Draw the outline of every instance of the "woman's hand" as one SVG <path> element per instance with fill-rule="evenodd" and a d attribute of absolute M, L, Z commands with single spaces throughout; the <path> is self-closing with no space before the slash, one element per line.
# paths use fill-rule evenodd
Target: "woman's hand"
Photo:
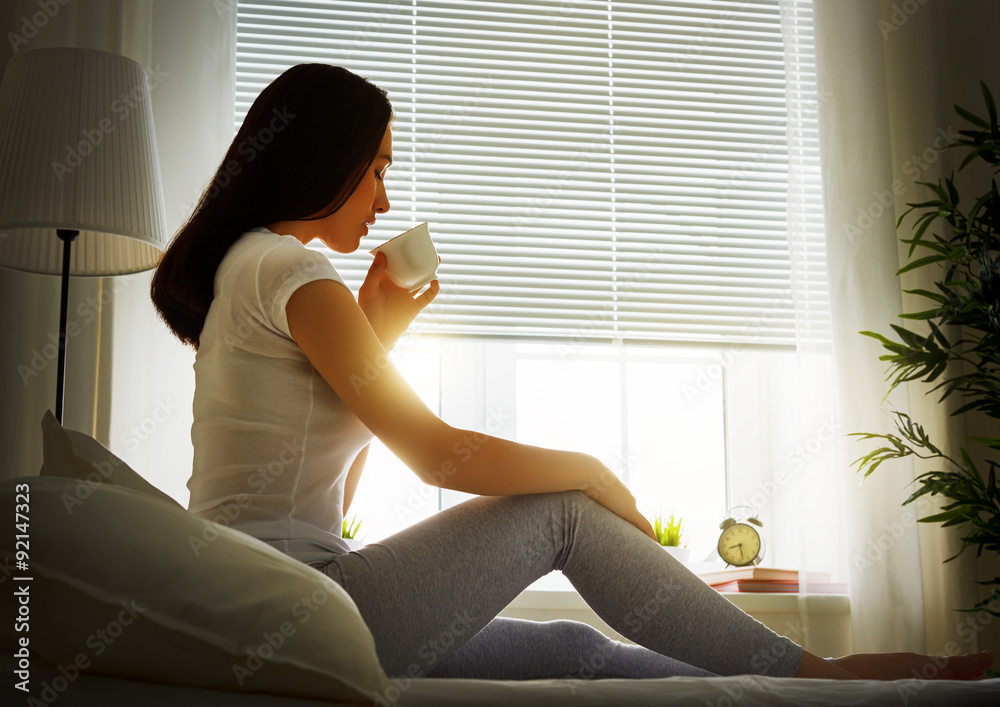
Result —
<path fill-rule="evenodd" d="M 424 292 L 417 297 L 392 283 L 385 271 L 386 256 L 381 252 L 377 252 L 365 279 L 359 290 L 358 303 L 386 351 L 390 349 L 409 326 L 420 311 L 428 305 L 437 295 L 440 289 L 438 281 L 434 280 Z"/>
<path fill-rule="evenodd" d="M 589 496 L 632 524 L 649 537 L 655 541 L 655 535 L 650 521 L 638 511 L 635 498 L 628 489 L 610 470 L 601 465 L 603 469 L 595 479 L 583 489 Z"/>

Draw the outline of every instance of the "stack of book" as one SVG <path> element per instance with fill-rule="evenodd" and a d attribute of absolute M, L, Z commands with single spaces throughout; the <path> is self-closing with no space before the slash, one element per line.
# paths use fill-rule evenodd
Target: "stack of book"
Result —
<path fill-rule="evenodd" d="M 702 572 L 698 574 L 701 579 L 720 592 L 764 592 L 796 593 L 800 591 L 798 571 L 761 567 L 735 567 L 714 571 Z M 808 572 L 804 590 L 811 594 L 848 594 L 847 583 L 832 582 L 830 573 L 822 572 Z"/>

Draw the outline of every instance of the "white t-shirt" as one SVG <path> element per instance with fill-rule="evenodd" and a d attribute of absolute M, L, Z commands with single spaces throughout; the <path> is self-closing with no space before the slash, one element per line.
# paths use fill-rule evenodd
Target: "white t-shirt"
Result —
<path fill-rule="evenodd" d="M 192 439 L 194 447 L 193 473 L 188 483 L 191 512 L 241 530 L 304 562 L 320 561 L 349 550 L 341 535 L 343 494 L 347 472 L 362 448 L 372 440 L 372 434 L 349 410 L 315 369 L 290 335 L 284 309 L 292 293 L 306 283 L 324 278 L 345 284 L 327 258 L 291 236 L 280 236 L 262 227 L 244 234 L 227 252 L 216 273 L 213 300 L 204 325 L 195 361 L 196 387 L 193 405 Z"/>

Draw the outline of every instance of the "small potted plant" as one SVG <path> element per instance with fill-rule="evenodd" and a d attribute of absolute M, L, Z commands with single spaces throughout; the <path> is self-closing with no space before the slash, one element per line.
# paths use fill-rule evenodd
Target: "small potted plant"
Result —
<path fill-rule="evenodd" d="M 656 516 L 653 521 L 654 535 L 661 546 L 683 564 L 688 564 L 690 557 L 689 548 L 681 546 L 682 528 L 681 529 L 682 519 L 671 514 L 666 520 L 660 515 Z"/>
<path fill-rule="evenodd" d="M 346 518 L 342 520 L 342 538 L 346 540 L 356 541 L 356 543 L 351 543 L 352 545 L 356 544 L 361 546 L 360 539 L 355 538 L 360 528 L 361 521 L 355 516 L 351 516 L 350 520 Z"/>

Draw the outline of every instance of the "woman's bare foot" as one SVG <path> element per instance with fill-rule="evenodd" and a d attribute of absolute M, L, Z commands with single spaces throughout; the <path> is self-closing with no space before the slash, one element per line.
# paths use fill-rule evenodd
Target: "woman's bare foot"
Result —
<path fill-rule="evenodd" d="M 837 666 L 862 679 L 877 680 L 920 679 L 977 680 L 995 662 L 992 651 L 987 650 L 976 653 L 954 656 L 930 656 L 913 653 L 893 653 L 855 654 L 836 659 Z"/>
<path fill-rule="evenodd" d="M 793 677 L 800 678 L 831 679 L 851 680 L 858 679 L 858 677 L 846 669 L 836 666 L 825 660 L 804 650 L 802 659 L 798 668 Z"/>

